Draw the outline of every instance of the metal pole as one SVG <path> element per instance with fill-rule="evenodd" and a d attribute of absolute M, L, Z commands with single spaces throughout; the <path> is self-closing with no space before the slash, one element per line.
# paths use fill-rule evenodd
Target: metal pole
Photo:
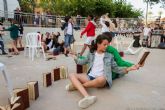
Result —
<path fill-rule="evenodd" d="M 148 6 L 149 0 L 147 0 L 147 4 L 146 15 L 146 25 L 147 25 L 148 13 Z"/>
<path fill-rule="evenodd" d="M 8 11 L 7 0 L 3 0 L 4 8 L 4 15 L 6 21 L 8 18 Z"/>

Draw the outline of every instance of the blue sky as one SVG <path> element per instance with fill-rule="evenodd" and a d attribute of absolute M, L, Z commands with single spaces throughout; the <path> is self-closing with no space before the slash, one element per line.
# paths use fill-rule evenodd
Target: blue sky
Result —
<path fill-rule="evenodd" d="M 146 7 L 147 7 L 146 3 L 143 2 L 143 0 L 127 0 L 127 2 L 131 4 L 137 9 L 142 9 L 143 13 L 144 11 L 143 15 L 145 16 L 146 11 Z M 160 8 L 160 4 L 155 4 L 157 5 L 153 5 L 151 10 L 151 8 L 149 8 L 149 12 L 150 11 L 154 14 L 152 15 L 156 17 L 157 15 L 158 17 L 158 12 L 161 11 L 163 12 L 162 17 L 165 17 L 165 9 Z"/>

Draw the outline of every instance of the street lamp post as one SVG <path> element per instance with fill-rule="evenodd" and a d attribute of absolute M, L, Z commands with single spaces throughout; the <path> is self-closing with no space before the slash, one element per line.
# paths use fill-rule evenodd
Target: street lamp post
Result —
<path fill-rule="evenodd" d="M 148 8 L 149 0 L 147 0 L 147 4 L 146 15 L 146 25 L 147 25 L 148 13 Z"/>
<path fill-rule="evenodd" d="M 4 8 L 4 15 L 6 21 L 8 18 L 8 11 L 7 0 L 3 0 Z"/>

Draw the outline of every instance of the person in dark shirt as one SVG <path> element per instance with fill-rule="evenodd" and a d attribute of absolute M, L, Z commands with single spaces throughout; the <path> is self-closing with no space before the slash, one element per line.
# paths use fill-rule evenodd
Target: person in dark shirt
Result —
<path fill-rule="evenodd" d="M 10 27 L 6 29 L 3 30 L 6 31 L 10 31 L 10 36 L 12 40 L 12 48 L 14 49 L 14 53 L 12 54 L 17 55 L 19 54 L 19 52 L 17 48 L 16 45 L 18 41 L 18 37 L 20 37 L 18 35 L 19 31 L 19 27 L 17 23 L 18 22 L 14 20 L 11 22 L 13 22 L 11 26 L 12 27 Z"/>
<path fill-rule="evenodd" d="M 6 55 L 8 53 L 5 52 L 3 40 L 2 35 L 5 33 L 1 30 L 3 30 L 3 25 L 0 21 L 0 48 L 2 51 L 2 55 Z"/>
<path fill-rule="evenodd" d="M 18 42 L 20 46 L 20 48 L 24 47 L 22 45 L 22 41 L 23 33 L 24 29 L 22 23 L 20 23 L 19 28 L 19 35 Z"/>

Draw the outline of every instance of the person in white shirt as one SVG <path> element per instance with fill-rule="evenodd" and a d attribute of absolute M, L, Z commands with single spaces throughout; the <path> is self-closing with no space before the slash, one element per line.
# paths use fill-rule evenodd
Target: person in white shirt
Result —
<path fill-rule="evenodd" d="M 102 33 L 107 32 L 111 31 L 109 29 L 109 27 L 110 25 L 108 21 L 105 21 L 105 19 L 103 15 L 100 19 L 100 23 L 102 26 L 102 30 L 101 31 Z"/>
<path fill-rule="evenodd" d="M 150 38 L 151 34 L 151 30 L 150 25 L 148 25 L 144 27 L 143 32 L 143 37 L 142 46 L 146 47 L 147 45 L 148 47 L 148 39 Z"/>
<path fill-rule="evenodd" d="M 151 30 L 149 25 L 148 25 L 144 27 L 143 32 L 143 37 L 144 35 L 143 39 L 147 39 L 151 34 Z"/>
<path fill-rule="evenodd" d="M 65 34 L 64 41 L 64 53 L 66 57 L 68 56 L 68 52 L 71 51 L 70 48 L 71 43 L 75 42 L 74 41 L 73 32 L 73 22 L 71 17 L 70 16 L 66 16 L 65 18 L 65 22 L 61 28 L 63 31 L 64 29 L 64 36 Z"/>

